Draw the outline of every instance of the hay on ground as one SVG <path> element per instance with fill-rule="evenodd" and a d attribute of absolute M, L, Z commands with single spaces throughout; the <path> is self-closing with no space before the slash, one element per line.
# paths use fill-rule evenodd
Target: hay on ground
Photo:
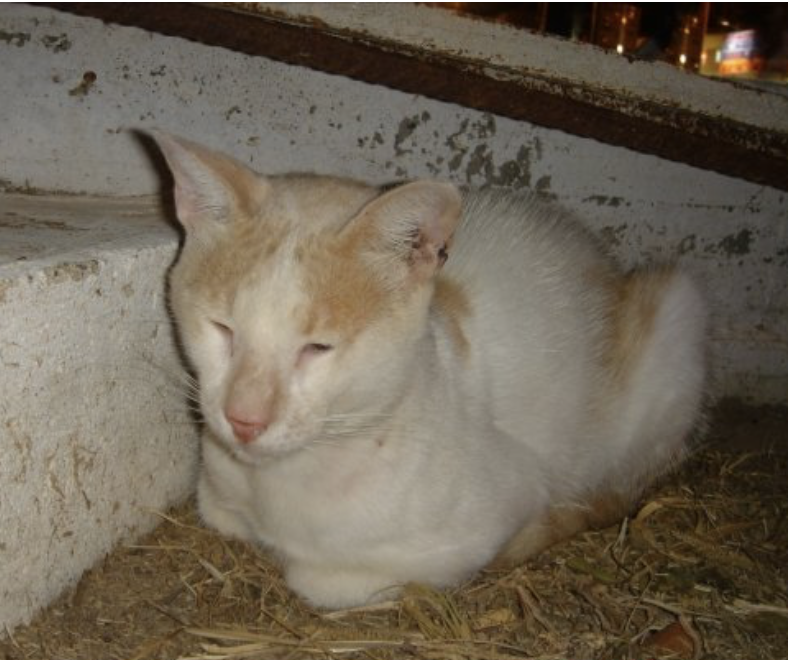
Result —
<path fill-rule="evenodd" d="M 31 626 L 20 628 L 0 642 L 0 660 L 233 660 L 275 658 L 462 660 L 699 658 L 758 659 L 788 658 L 788 418 L 786 409 L 752 411 L 739 408 L 680 472 L 650 494 L 636 516 L 602 532 L 588 532 L 508 572 L 487 571 L 462 587 L 442 593 L 417 584 L 408 586 L 402 599 L 338 612 L 320 613 L 292 596 L 268 555 L 248 545 L 224 539 L 199 525 L 191 504 L 169 513 L 154 534 L 117 550 L 81 580 L 79 586 L 42 613 Z M 783 443 L 763 441 L 770 433 L 783 436 Z"/>

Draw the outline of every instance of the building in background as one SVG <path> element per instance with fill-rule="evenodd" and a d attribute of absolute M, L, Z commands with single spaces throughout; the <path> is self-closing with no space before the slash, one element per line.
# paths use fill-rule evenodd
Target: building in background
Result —
<path fill-rule="evenodd" d="M 484 19 L 507 23 L 513 26 L 556 35 L 593 44 L 635 58 L 667 62 L 678 67 L 704 75 L 788 82 L 788 5 L 781 3 L 707 3 L 428 3 Z"/>

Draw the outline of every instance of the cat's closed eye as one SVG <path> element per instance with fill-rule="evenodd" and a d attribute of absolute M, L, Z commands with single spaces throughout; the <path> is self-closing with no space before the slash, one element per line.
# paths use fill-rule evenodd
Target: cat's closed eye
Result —
<path fill-rule="evenodd" d="M 297 364 L 302 364 L 306 361 L 325 353 L 332 351 L 334 347 L 330 344 L 313 342 L 315 343 L 311 343 L 305 344 L 301 349 L 298 356 Z"/>
<path fill-rule="evenodd" d="M 309 343 L 302 348 L 302 352 L 310 354 L 316 354 L 325 353 L 330 351 L 334 348 L 332 345 L 325 343 Z"/>
<path fill-rule="evenodd" d="M 228 325 L 217 321 L 210 321 L 214 329 L 218 330 L 224 342 L 228 352 L 232 353 L 233 348 L 234 332 Z"/>

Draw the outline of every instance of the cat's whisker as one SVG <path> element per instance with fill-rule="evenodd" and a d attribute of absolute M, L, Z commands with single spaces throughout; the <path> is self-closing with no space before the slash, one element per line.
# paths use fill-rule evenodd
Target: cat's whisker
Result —
<path fill-rule="evenodd" d="M 339 440 L 351 438 L 357 438 L 371 435 L 372 432 L 366 429 L 354 429 L 341 432 L 329 432 L 325 433 L 325 437 Z"/>
<path fill-rule="evenodd" d="M 357 435 L 376 430 L 380 430 L 387 421 L 391 419 L 391 415 L 387 414 L 371 413 L 366 414 L 362 413 L 338 413 L 327 416 L 322 420 L 323 426 L 327 434 L 335 437 L 343 435 Z"/>
<path fill-rule="evenodd" d="M 192 415 L 196 413 L 201 413 L 200 409 L 188 405 L 181 407 L 173 407 L 169 406 L 160 409 L 161 413 L 166 415 L 169 414 Z"/>
<path fill-rule="evenodd" d="M 315 445 L 335 447 L 338 447 L 342 445 L 342 443 L 323 439 L 315 439 L 310 442 L 307 446 Z"/>
<path fill-rule="evenodd" d="M 172 362 L 166 366 L 158 362 L 147 354 L 143 354 L 139 365 L 145 364 L 165 376 L 168 380 L 172 381 L 189 383 L 195 386 L 199 384 L 198 379 L 179 362 Z"/>
<path fill-rule="evenodd" d="M 375 418 L 359 418 L 357 419 L 330 419 L 323 422 L 325 426 L 346 427 L 358 427 L 362 426 L 375 427 L 381 426 L 386 420 Z"/>
<path fill-rule="evenodd" d="M 165 409 L 161 411 L 162 416 L 179 416 L 190 419 L 195 419 L 195 417 L 200 416 L 201 412 L 200 410 L 193 408 L 186 407 L 182 409 Z"/>
<path fill-rule="evenodd" d="M 325 419 L 363 418 L 390 418 L 394 416 L 391 413 L 369 412 L 362 412 L 348 413 L 336 412 L 328 415 Z"/>
<path fill-rule="evenodd" d="M 193 420 L 166 420 L 166 424 L 169 426 L 188 427 L 194 427 L 195 429 L 199 429 L 199 423 Z"/>
<path fill-rule="evenodd" d="M 123 365 L 110 363 L 103 365 L 108 369 L 115 369 L 122 371 L 124 379 L 131 380 L 129 371 L 137 374 L 136 380 L 144 380 L 146 384 L 150 382 L 151 371 L 164 376 L 164 381 L 159 381 L 156 386 L 166 386 L 171 387 L 173 391 L 179 394 L 186 392 L 195 392 L 199 390 L 199 384 L 196 378 L 184 370 L 175 371 L 155 362 L 144 355 L 142 360 L 128 363 Z"/>

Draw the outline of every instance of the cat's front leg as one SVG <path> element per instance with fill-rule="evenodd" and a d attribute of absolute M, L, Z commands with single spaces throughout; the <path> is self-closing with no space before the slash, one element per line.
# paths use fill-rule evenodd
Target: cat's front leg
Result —
<path fill-rule="evenodd" d="M 225 502 L 215 489 L 206 473 L 203 471 L 198 482 L 197 495 L 198 510 L 201 518 L 206 525 L 216 530 L 225 536 L 250 542 L 255 540 L 249 527 L 241 515 Z"/>
<path fill-rule="evenodd" d="M 197 490 L 197 502 L 199 514 L 206 525 L 218 531 L 225 536 L 251 542 L 256 541 L 253 531 L 241 511 L 246 500 L 246 494 L 243 487 L 244 481 L 239 474 L 235 474 L 239 469 L 226 455 L 207 438 L 203 443 L 203 464 L 200 472 Z"/>
<path fill-rule="evenodd" d="M 321 608 L 336 609 L 362 605 L 367 605 L 396 597 L 403 586 L 390 576 L 366 569 L 333 568 L 328 566 L 321 566 L 300 562 L 292 562 L 287 565 L 285 571 L 286 580 L 290 588 L 314 606 Z"/>

